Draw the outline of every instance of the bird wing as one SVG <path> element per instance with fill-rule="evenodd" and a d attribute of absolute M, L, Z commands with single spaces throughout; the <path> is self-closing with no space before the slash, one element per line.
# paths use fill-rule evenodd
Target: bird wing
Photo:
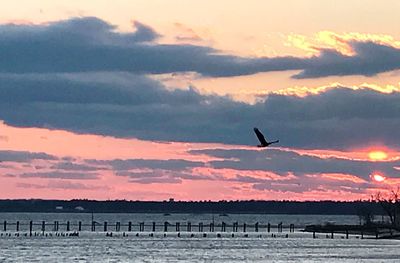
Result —
<path fill-rule="evenodd" d="M 258 128 L 254 128 L 254 131 L 258 139 L 262 145 L 266 145 L 267 143 L 267 142 L 264 136 L 259 130 Z"/>

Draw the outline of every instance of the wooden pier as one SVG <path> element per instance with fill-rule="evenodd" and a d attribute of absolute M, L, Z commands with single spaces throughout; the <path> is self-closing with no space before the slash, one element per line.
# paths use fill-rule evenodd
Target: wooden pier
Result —
<path fill-rule="evenodd" d="M 316 238 L 316 233 L 322 233 L 326 234 L 326 237 L 333 239 L 336 234 L 340 234 L 345 235 L 346 239 L 348 239 L 350 235 L 357 235 L 362 239 L 366 236 L 377 239 L 381 239 L 400 238 L 400 230 L 390 225 L 337 225 L 329 224 L 327 225 L 310 225 L 305 227 L 304 232 L 313 232 L 313 238 Z"/>
<path fill-rule="evenodd" d="M 284 232 L 291 233 L 295 232 L 295 228 L 294 224 L 284 225 L 282 222 L 277 224 L 255 222 L 251 224 L 235 222 L 231 223 L 221 222 L 217 223 L 211 222 L 198 222 L 194 223 L 190 222 L 171 222 L 167 221 L 161 222 L 119 222 L 110 222 L 106 221 L 102 222 L 93 221 L 89 222 L 75 221 L 76 222 L 67 221 L 63 222 L 57 221 L 48 222 L 44 221 L 17 221 L 13 222 L 3 221 L 1 235 L 8 233 L 18 233 L 23 232 L 30 236 L 39 234 L 43 236 L 47 233 L 73 233 L 78 237 L 80 232 L 102 232 L 106 233 L 115 232 L 120 232 L 127 233 L 134 232 L 138 233 L 143 232 L 148 232 L 152 233 L 161 232 L 167 233 L 169 232 L 184 233 L 203 233 L 203 236 L 207 236 L 207 233 L 280 233 Z"/>

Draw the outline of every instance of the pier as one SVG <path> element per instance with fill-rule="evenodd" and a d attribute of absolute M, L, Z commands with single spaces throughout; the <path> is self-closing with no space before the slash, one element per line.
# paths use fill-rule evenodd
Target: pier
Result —
<path fill-rule="evenodd" d="M 177 233 L 179 238 L 181 234 L 188 234 L 193 235 L 199 232 L 201 237 L 206 237 L 215 232 L 217 237 L 221 237 L 221 233 L 229 233 L 229 236 L 233 237 L 237 236 L 241 233 L 245 236 L 249 234 L 262 233 L 272 233 L 272 238 L 278 233 L 295 233 L 295 224 L 284 224 L 281 222 L 277 224 L 265 223 L 255 222 L 257 223 L 245 223 L 235 222 L 231 223 L 221 222 L 217 223 L 211 222 L 172 222 L 168 221 L 160 222 L 122 222 L 118 221 L 114 222 L 110 222 L 106 221 L 102 222 L 93 221 L 89 222 L 77 221 L 73 222 L 69 221 L 54 221 L 50 222 L 42 221 L 16 221 L 12 222 L 4 221 L 2 223 L 1 236 L 8 236 L 12 234 L 16 236 L 23 232 L 25 236 L 51 236 L 59 234 L 63 236 L 79 236 L 80 232 L 89 233 L 105 233 L 110 237 L 120 232 L 125 236 L 134 233 L 138 236 L 142 233 L 164 233 L 165 236 L 168 233 Z"/>
<path fill-rule="evenodd" d="M 210 221 L 204 222 L 174 222 L 170 221 L 136 222 L 131 221 L 127 222 L 116 221 L 112 222 L 106 221 L 102 222 L 94 221 L 25 221 L 14 221 L 10 222 L 5 220 L 1 222 L 0 237 L 21 236 L 43 236 L 50 237 L 54 236 L 71 237 L 79 237 L 81 233 L 89 234 L 92 233 L 104 234 L 108 237 L 119 236 L 125 237 L 130 235 L 155 237 L 157 235 L 165 237 L 169 236 L 184 237 L 247 237 L 251 236 L 262 237 L 284 237 L 288 238 L 292 233 L 312 233 L 312 238 L 326 238 L 333 239 L 337 237 L 348 239 L 350 235 L 354 237 L 362 239 L 367 238 L 384 239 L 389 238 L 400 238 L 400 231 L 390 226 L 373 225 L 369 226 L 361 225 L 319 225 L 297 226 L 293 224 L 285 224 L 282 222 L 273 224 L 262 222 L 249 223 L 241 222 L 214 222 Z"/>
<path fill-rule="evenodd" d="M 329 224 L 327 225 L 310 225 L 305 227 L 304 232 L 313 232 L 313 238 L 316 238 L 316 233 L 321 233 L 326 234 L 326 238 L 334 238 L 335 234 L 340 234 L 345 235 L 346 239 L 348 239 L 350 235 L 357 235 L 362 239 L 366 236 L 377 239 L 383 239 L 400 238 L 400 231 L 396 228 L 391 225 L 384 225 L 380 224 L 374 225 L 375 224 L 367 225 L 337 225 Z"/>

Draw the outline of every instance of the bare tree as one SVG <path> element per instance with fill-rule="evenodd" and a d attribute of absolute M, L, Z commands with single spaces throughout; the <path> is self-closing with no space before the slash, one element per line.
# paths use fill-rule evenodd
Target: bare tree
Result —
<path fill-rule="evenodd" d="M 397 190 L 391 190 L 388 194 L 384 194 L 380 192 L 372 196 L 372 201 L 378 202 L 388 216 L 392 225 L 396 227 L 400 227 L 400 188 L 395 189 Z"/>

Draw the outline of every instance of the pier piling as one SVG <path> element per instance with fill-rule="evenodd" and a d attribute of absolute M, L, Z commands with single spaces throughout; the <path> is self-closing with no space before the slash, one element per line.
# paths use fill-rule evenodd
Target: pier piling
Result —
<path fill-rule="evenodd" d="M 277 227 L 278 228 L 278 232 L 282 232 L 283 230 L 283 224 L 284 223 L 280 222 Z"/>
<path fill-rule="evenodd" d="M 210 223 L 210 232 L 214 232 L 214 223 Z"/>
<path fill-rule="evenodd" d="M 203 224 L 201 221 L 198 226 L 199 228 L 199 232 L 203 232 Z"/>
<path fill-rule="evenodd" d="M 30 236 L 32 236 L 33 226 L 33 221 L 30 221 L 29 226 L 29 232 Z"/>

